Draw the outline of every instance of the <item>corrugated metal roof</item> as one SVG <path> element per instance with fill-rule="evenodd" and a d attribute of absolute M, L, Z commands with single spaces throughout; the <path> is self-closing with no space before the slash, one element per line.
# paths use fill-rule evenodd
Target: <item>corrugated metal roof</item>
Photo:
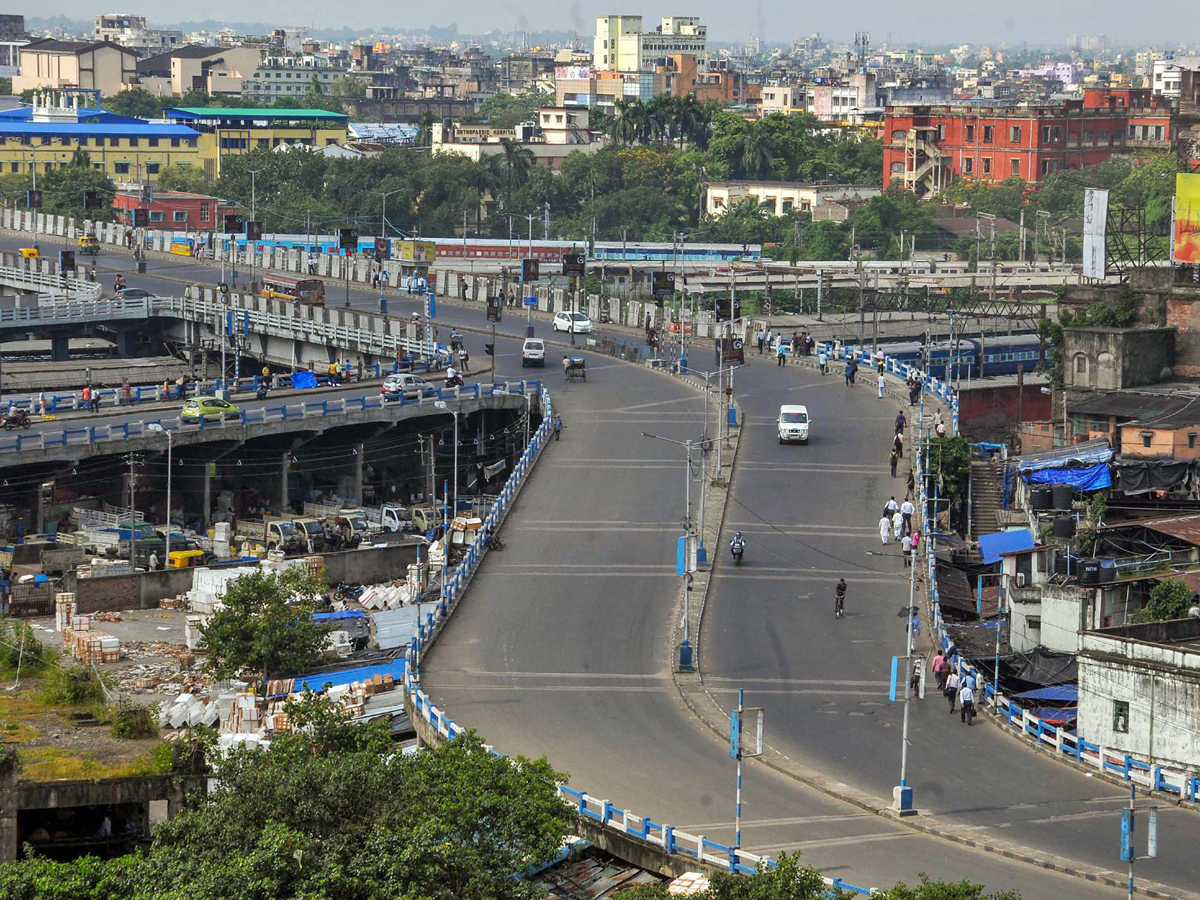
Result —
<path fill-rule="evenodd" d="M 254 108 L 194 107 L 192 108 L 171 108 L 166 110 L 166 117 L 171 118 L 210 120 L 253 119 L 284 120 L 299 119 L 326 119 L 331 121 L 346 122 L 348 115 L 321 109 L 301 108 Z"/>
<path fill-rule="evenodd" d="M 1026 454 L 1013 460 L 1019 471 L 1026 472 L 1049 468 L 1059 468 L 1071 463 L 1091 465 L 1109 461 L 1113 454 L 1107 439 L 1097 439 L 1039 452 Z"/>
<path fill-rule="evenodd" d="M 1112 531 L 1137 526 L 1162 534 L 1178 538 L 1187 542 L 1200 545 L 1200 514 L 1167 516 L 1128 521 L 1102 527 L 1100 531 Z"/>
<path fill-rule="evenodd" d="M 1068 404 L 1068 414 L 1077 414 L 1105 415 L 1133 419 L 1172 413 L 1188 406 L 1195 398 L 1173 394 L 1125 391 L 1117 391 L 1089 397 Z"/>

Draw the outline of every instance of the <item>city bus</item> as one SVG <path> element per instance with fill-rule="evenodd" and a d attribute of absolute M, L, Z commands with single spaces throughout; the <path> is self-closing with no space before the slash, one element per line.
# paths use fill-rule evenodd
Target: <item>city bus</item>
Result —
<path fill-rule="evenodd" d="M 272 274 L 262 277 L 261 296 L 291 302 L 298 298 L 302 304 L 325 306 L 325 283 L 319 279 L 290 277 Z"/>

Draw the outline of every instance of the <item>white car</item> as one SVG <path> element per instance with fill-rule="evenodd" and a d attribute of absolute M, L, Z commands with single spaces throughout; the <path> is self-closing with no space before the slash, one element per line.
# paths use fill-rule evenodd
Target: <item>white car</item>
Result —
<path fill-rule="evenodd" d="M 522 367 L 535 366 L 544 368 L 545 362 L 545 345 L 542 339 L 534 338 L 527 338 L 524 342 L 522 350 Z"/>
<path fill-rule="evenodd" d="M 381 395 L 385 402 L 430 395 L 436 392 L 436 387 L 432 384 L 419 376 L 409 373 L 394 373 L 387 376 L 381 386 Z"/>
<path fill-rule="evenodd" d="M 563 312 L 556 313 L 553 322 L 554 332 L 565 332 L 579 334 L 590 334 L 593 330 L 593 325 L 587 316 L 578 312 Z"/>
<path fill-rule="evenodd" d="M 795 441 L 807 443 L 809 439 L 811 421 L 806 406 L 802 405 L 782 405 L 780 409 L 778 423 L 778 435 L 780 444 Z"/>

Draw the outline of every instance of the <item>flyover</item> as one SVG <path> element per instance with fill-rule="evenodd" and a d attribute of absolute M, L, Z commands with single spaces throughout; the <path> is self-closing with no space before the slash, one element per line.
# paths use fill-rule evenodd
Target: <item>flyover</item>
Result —
<path fill-rule="evenodd" d="M 726 743 L 696 724 L 669 681 L 671 614 L 677 590 L 672 562 L 682 512 L 681 455 L 638 436 L 647 429 L 672 438 L 699 437 L 703 415 L 700 393 L 646 369 L 598 358 L 586 384 L 569 384 L 554 393 L 567 427 L 563 441 L 548 449 L 511 516 L 507 552 L 490 557 L 427 662 L 425 684 L 465 725 L 477 727 L 501 750 L 546 755 L 592 793 L 727 841 L 732 833 L 733 771 Z M 843 554 L 832 531 L 849 533 L 853 562 L 876 564 L 860 549 L 871 542 L 848 529 L 872 525 L 891 418 L 866 389 L 835 396 L 839 382 L 791 369 L 762 371 L 752 361 L 749 382 L 740 378 L 739 401 L 750 410 L 742 468 L 819 476 L 796 485 L 784 480 L 770 499 L 795 516 L 779 519 L 819 549 Z M 761 767 L 751 766 L 746 777 L 746 846 L 761 853 L 802 849 L 805 860 L 860 883 L 915 882 L 920 871 L 947 878 L 970 877 L 994 888 L 1019 887 L 1026 898 L 1115 897 L 1114 891 L 924 835 Z M 795 542 L 772 544 L 754 537 L 748 574 L 759 576 L 759 558 L 779 554 L 777 579 L 757 578 L 726 597 L 718 584 L 701 643 L 701 664 L 747 636 L 743 664 L 761 666 L 763 681 L 745 684 L 768 705 L 768 733 L 809 754 L 811 736 L 827 727 L 832 715 L 785 722 L 779 697 L 827 684 L 832 676 L 808 659 L 814 643 L 837 649 L 815 618 L 811 633 L 796 633 L 802 623 L 782 620 L 767 638 L 768 603 L 787 601 L 764 594 L 761 586 L 813 580 L 813 591 L 835 579 L 834 566 L 798 557 Z M 1073 778 L 982 728 L 946 736 L 930 705 L 928 729 L 947 748 L 916 781 L 922 806 L 923 782 L 945 782 L 948 800 L 961 809 L 1006 809 L 1034 790 L 1021 782 L 996 785 L 985 770 L 1002 756 L 1011 756 L 1021 770 L 1041 772 L 1032 786 L 1049 790 Z M 907 594 L 893 567 L 861 576 L 876 596 L 880 614 L 858 624 L 875 652 L 850 658 L 862 666 L 856 677 L 880 704 L 878 716 L 845 719 L 895 734 L 898 711 L 886 706 L 885 660 L 899 640 L 892 609 Z M 837 429 L 838 442 L 814 443 L 808 470 L 791 469 L 792 461 L 761 457 L 765 413 L 782 399 L 803 399 L 818 410 L 818 428 Z M 845 768 L 851 783 L 888 783 L 884 762 L 899 755 L 894 743 Z M 1057 827 L 1073 855 L 1116 845 L 1115 832 L 1102 840 L 1076 830 L 1089 819 L 1076 817 Z M 721 697 L 751 673 L 722 671 Z M 844 505 L 844 528 L 826 520 L 828 503 Z M 764 499 L 746 497 L 737 474 L 734 497 L 743 504 Z M 843 731 L 847 743 L 859 740 L 866 728 Z"/>

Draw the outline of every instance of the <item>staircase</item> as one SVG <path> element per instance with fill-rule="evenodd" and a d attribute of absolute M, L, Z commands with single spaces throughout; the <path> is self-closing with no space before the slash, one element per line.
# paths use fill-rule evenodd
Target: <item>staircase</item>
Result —
<path fill-rule="evenodd" d="M 995 533 L 998 529 L 997 513 L 1002 507 L 1002 488 L 1003 466 L 989 461 L 971 461 L 971 537 L 977 540 L 980 535 Z"/>

